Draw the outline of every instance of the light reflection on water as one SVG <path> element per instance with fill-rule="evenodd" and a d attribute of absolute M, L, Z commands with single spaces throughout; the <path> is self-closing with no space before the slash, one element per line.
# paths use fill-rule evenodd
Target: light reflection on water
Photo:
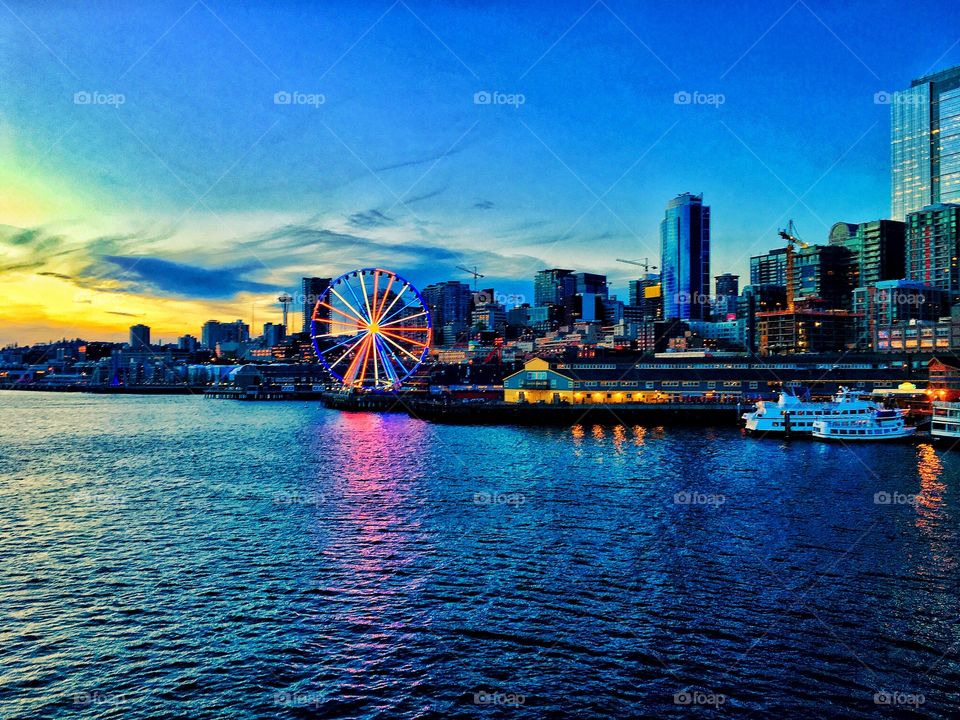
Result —
<path fill-rule="evenodd" d="M 924 715 L 947 718 L 959 701 L 960 668 L 950 650 L 960 639 L 956 572 L 958 455 L 928 445 L 847 446 L 748 439 L 735 430 L 579 425 L 569 428 L 435 426 L 399 415 L 337 413 L 301 403 L 235 403 L 183 398 L 120 398 L 0 393 L 0 716 L 39 718 L 299 717 L 276 693 L 299 693 L 321 716 L 360 717 L 477 716 L 472 694 L 482 689 L 523 694 L 528 700 L 510 716 L 689 716 L 672 698 L 688 687 L 724 693 L 731 713 L 787 717 L 822 716 L 824 698 L 844 717 L 872 718 L 874 691 L 924 692 Z M 125 694 L 123 706 L 75 705 L 72 692 Z M 915 504 L 876 504 L 877 492 L 920 496 Z M 683 494 L 724 499 L 722 503 L 676 502 Z"/>

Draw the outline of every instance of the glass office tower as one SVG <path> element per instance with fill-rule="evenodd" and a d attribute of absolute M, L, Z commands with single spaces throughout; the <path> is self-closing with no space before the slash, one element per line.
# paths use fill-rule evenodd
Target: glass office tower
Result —
<path fill-rule="evenodd" d="M 960 66 L 913 80 L 909 89 L 894 93 L 891 98 L 891 146 L 892 180 L 891 211 L 894 219 L 904 221 L 907 214 L 933 204 L 960 202 Z"/>
<path fill-rule="evenodd" d="M 671 200 L 667 205 L 664 219 L 661 223 L 661 261 L 662 293 L 665 319 L 699 320 L 708 318 L 710 305 L 710 208 L 702 204 L 702 196 L 684 193 Z"/>

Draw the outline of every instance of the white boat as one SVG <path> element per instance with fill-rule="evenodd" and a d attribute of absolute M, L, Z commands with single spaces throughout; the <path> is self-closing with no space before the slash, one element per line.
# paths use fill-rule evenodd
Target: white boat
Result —
<path fill-rule="evenodd" d="M 817 439 L 859 442 L 864 441 L 889 441 L 911 437 L 916 431 L 915 427 L 906 426 L 903 413 L 896 410 L 881 409 L 876 411 L 873 416 L 865 419 L 846 419 L 818 420 L 813 423 L 812 436 Z"/>
<path fill-rule="evenodd" d="M 777 435 L 790 434 L 812 434 L 814 423 L 821 420 L 844 420 L 869 419 L 883 407 L 872 401 L 859 399 L 857 392 L 842 388 L 829 402 L 814 402 L 804 401 L 792 394 L 781 392 L 776 403 L 758 401 L 756 409 L 742 416 L 747 432 Z"/>
<path fill-rule="evenodd" d="M 942 438 L 960 438 L 960 402 L 933 401 L 930 435 L 935 439 Z"/>

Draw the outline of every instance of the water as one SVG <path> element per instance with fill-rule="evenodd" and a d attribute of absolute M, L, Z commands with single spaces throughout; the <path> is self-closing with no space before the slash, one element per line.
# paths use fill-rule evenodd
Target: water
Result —
<path fill-rule="evenodd" d="M 957 453 L 929 446 L 847 446 L 744 438 L 736 431 L 626 427 L 480 428 L 433 425 L 404 416 L 340 413 L 301 403 L 237 403 L 186 397 L 110 397 L 6 392 L 0 403 L 0 718 L 106 718 L 687 717 L 692 713 L 758 717 L 875 716 L 878 691 L 903 714 L 919 703 L 927 716 L 948 717 L 960 701 Z"/>

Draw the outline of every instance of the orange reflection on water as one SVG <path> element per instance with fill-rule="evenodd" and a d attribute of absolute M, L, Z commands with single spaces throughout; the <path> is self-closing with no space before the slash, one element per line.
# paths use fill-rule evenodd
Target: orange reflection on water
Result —
<path fill-rule="evenodd" d="M 603 440 L 605 437 L 605 432 L 603 426 L 596 424 L 592 427 L 592 433 L 593 437 L 597 440 Z"/>
<path fill-rule="evenodd" d="M 943 492 L 946 487 L 939 479 L 943 471 L 942 463 L 931 444 L 922 444 L 917 447 L 917 464 L 921 485 L 921 491 L 917 498 L 917 505 L 930 509 L 939 508 L 943 502 Z"/>
<path fill-rule="evenodd" d="M 625 427 L 622 425 L 616 425 L 612 430 L 614 447 L 618 454 L 622 454 L 626 436 Z"/>
<path fill-rule="evenodd" d="M 931 444 L 925 443 L 917 446 L 917 469 L 920 480 L 920 493 L 915 497 L 916 517 L 915 526 L 930 542 L 930 559 L 935 562 L 937 572 L 954 572 L 957 566 L 955 552 L 954 533 L 947 530 L 949 517 L 942 497 L 947 486 L 939 480 L 943 472 L 943 464 Z"/>
<path fill-rule="evenodd" d="M 575 445 L 582 445 L 585 434 L 583 426 L 579 424 L 577 424 L 571 427 L 571 433 L 574 440 Z"/>
<path fill-rule="evenodd" d="M 634 441 L 637 446 L 640 446 L 644 444 L 647 431 L 645 427 L 637 425 L 633 427 Z"/>

